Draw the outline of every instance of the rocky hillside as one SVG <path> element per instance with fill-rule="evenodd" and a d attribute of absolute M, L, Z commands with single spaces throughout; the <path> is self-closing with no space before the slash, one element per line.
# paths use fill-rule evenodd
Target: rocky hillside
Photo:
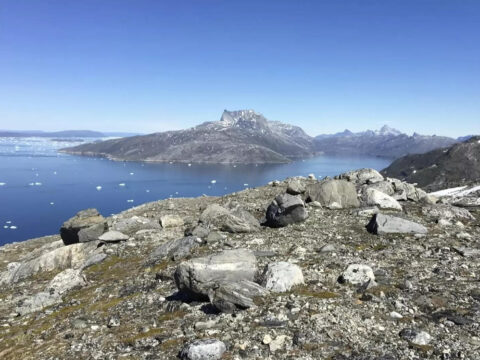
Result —
<path fill-rule="evenodd" d="M 315 138 L 315 147 L 317 151 L 327 154 L 338 155 L 350 155 L 354 154 L 392 158 L 398 158 L 410 154 L 424 153 L 432 150 L 449 146 L 457 142 L 452 138 L 437 136 L 428 136 L 416 134 L 410 136 L 387 126 L 385 126 L 376 131 L 368 130 L 364 132 L 354 133 L 348 130 L 340 133 L 328 135 L 320 135 Z"/>
<path fill-rule="evenodd" d="M 436 150 L 423 154 L 412 155 L 406 156 L 396 160 L 387 168 L 383 170 L 383 175 L 400 178 L 412 183 L 418 183 L 419 186 L 428 190 L 438 190 L 451 187 L 465 185 L 480 179 L 480 136 L 474 136 L 465 142 L 456 144 L 450 147 Z"/>
<path fill-rule="evenodd" d="M 480 352 L 479 326 L 480 316 L 480 233 L 478 192 L 448 192 L 434 196 L 400 180 L 386 179 L 376 171 L 366 169 L 343 174 L 333 179 L 293 178 L 217 198 L 171 199 L 145 204 L 105 219 L 94 209 L 84 210 L 63 224 L 60 234 L 0 247 L 0 358 L 5 359 L 234 359 L 478 359 Z"/>
<path fill-rule="evenodd" d="M 61 150 L 67 153 L 94 156 L 101 156 L 116 160 L 169 162 L 210 163 L 284 163 L 296 158 L 301 158 L 314 155 L 313 139 L 307 135 L 298 127 L 278 122 L 269 121 L 262 115 L 251 110 L 225 111 L 219 121 L 208 122 L 187 130 L 173 131 L 113 140 L 82 145 Z"/>

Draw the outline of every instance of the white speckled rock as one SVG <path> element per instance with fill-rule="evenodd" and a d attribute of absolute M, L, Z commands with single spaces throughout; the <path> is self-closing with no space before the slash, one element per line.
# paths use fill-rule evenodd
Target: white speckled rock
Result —
<path fill-rule="evenodd" d="M 286 262 L 278 262 L 276 263 L 272 263 L 267 265 L 266 269 L 263 276 L 262 285 L 268 289 L 274 292 L 282 292 L 289 291 L 293 286 L 304 283 L 304 279 L 302 271 L 300 267 L 294 264 Z"/>
<path fill-rule="evenodd" d="M 165 215 L 160 218 L 161 227 L 165 228 L 169 228 L 180 227 L 184 225 L 184 221 L 183 220 L 180 216 L 176 215 Z"/>
<path fill-rule="evenodd" d="M 180 354 L 180 358 L 184 360 L 216 360 L 222 358 L 223 354 L 226 350 L 225 344 L 221 341 L 213 339 L 208 339 L 204 340 L 197 340 L 185 346 L 182 350 Z"/>
<path fill-rule="evenodd" d="M 372 269 L 368 265 L 360 264 L 350 264 L 343 272 L 339 278 L 339 282 L 344 283 L 348 283 L 354 285 L 362 285 L 368 282 L 373 285 L 375 281 L 375 277 Z"/>
<path fill-rule="evenodd" d="M 110 242 L 125 241 L 129 239 L 129 236 L 118 231 L 114 230 L 110 230 L 99 237 L 99 240 L 105 242 Z"/>

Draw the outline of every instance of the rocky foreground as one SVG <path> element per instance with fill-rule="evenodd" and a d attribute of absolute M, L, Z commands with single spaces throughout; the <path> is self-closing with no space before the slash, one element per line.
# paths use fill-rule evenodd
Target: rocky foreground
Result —
<path fill-rule="evenodd" d="M 172 199 L 146 204 L 105 219 L 94 209 L 84 210 L 63 224 L 60 234 L 3 246 L 0 250 L 0 358 L 5 359 L 304 359 L 480 359 L 480 294 L 479 281 L 480 267 L 479 188 L 430 194 L 399 180 L 385 178 L 376 171 L 365 169 L 341 175 L 334 179 L 293 178 L 218 198 Z"/>

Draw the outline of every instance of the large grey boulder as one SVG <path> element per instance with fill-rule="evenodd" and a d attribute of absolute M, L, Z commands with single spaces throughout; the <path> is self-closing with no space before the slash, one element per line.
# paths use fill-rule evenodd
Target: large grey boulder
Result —
<path fill-rule="evenodd" d="M 240 280 L 242 281 L 230 282 L 220 282 L 210 289 L 208 294 L 210 302 L 220 311 L 225 312 L 234 312 L 237 308 L 244 309 L 255 307 L 254 298 L 264 296 L 269 293 L 268 290 L 252 281 L 246 280 Z"/>
<path fill-rule="evenodd" d="M 370 206 L 376 206 L 381 209 L 402 210 L 402 206 L 392 197 L 380 191 L 373 188 L 366 188 L 364 195 L 365 203 Z"/>
<path fill-rule="evenodd" d="M 343 179 L 355 183 L 356 185 L 371 184 L 380 182 L 384 180 L 383 176 L 376 170 L 372 169 L 366 168 L 347 172 L 342 174 L 337 177 L 339 179 Z"/>
<path fill-rule="evenodd" d="M 54 305 L 62 302 L 62 295 L 73 289 L 86 285 L 86 281 L 80 270 L 67 269 L 56 275 L 49 283 L 46 287 L 45 290 L 25 299 L 17 306 L 16 311 L 19 315 L 23 315 L 41 310 L 46 307 Z"/>
<path fill-rule="evenodd" d="M 382 181 L 369 185 L 364 185 L 364 191 L 367 189 L 374 189 L 379 191 L 392 197 L 395 193 L 395 189 L 392 183 L 388 181 Z"/>
<path fill-rule="evenodd" d="M 301 222 L 308 218 L 308 212 L 303 201 L 299 196 L 295 196 L 288 194 L 283 194 L 277 196 L 267 209 L 266 216 L 266 225 L 272 227 L 284 227 L 291 224 Z"/>
<path fill-rule="evenodd" d="M 37 273 L 56 270 L 61 270 L 69 268 L 78 268 L 83 265 L 86 259 L 94 252 L 97 247 L 98 242 L 89 242 L 87 243 L 80 243 L 55 249 L 43 254 L 38 257 L 19 264 L 17 263 L 7 268 L 7 273 L 5 273 L 0 276 L 0 280 L 9 283 L 14 283 L 31 276 Z"/>
<path fill-rule="evenodd" d="M 110 230 L 101 235 L 98 239 L 102 242 L 116 242 L 125 241 L 129 239 L 129 236 L 118 231 L 114 230 Z"/>
<path fill-rule="evenodd" d="M 181 291 L 196 297 L 207 298 L 210 290 L 220 283 L 236 282 L 244 280 L 253 281 L 257 268 L 256 258 L 251 251 L 244 249 L 236 249 L 234 250 L 226 250 L 220 253 L 183 262 L 178 265 L 174 275 L 177 288 Z"/>
<path fill-rule="evenodd" d="M 184 225 L 184 221 L 180 216 L 176 215 L 170 215 L 163 215 L 160 219 L 160 223 L 163 228 L 170 228 L 181 227 Z"/>
<path fill-rule="evenodd" d="M 60 230 L 61 237 L 65 245 L 75 244 L 81 242 L 87 242 L 96 240 L 108 229 L 106 220 L 103 216 L 99 214 L 97 210 L 92 208 L 78 212 L 75 216 L 64 222 Z"/>
<path fill-rule="evenodd" d="M 302 194 L 306 191 L 306 187 L 305 182 L 298 178 L 293 178 L 287 181 L 287 193 L 293 195 L 297 195 Z"/>
<path fill-rule="evenodd" d="M 421 234 L 425 234 L 428 232 L 427 228 L 422 225 L 409 220 L 393 216 L 383 214 L 379 213 L 374 215 L 366 227 L 369 232 L 376 234 L 401 233 Z"/>
<path fill-rule="evenodd" d="M 360 203 L 357 197 L 356 189 L 354 184 L 345 180 L 325 180 L 318 183 L 307 186 L 307 198 L 311 201 L 318 201 L 322 206 L 333 209 L 348 208 L 356 208 L 360 206 Z"/>
<path fill-rule="evenodd" d="M 228 209 L 217 204 L 211 204 L 204 210 L 199 219 L 201 223 L 207 226 L 216 228 L 222 231 L 234 233 L 249 233 L 258 231 L 260 228 L 260 224 L 256 218 L 237 204 L 230 204 Z"/>
<path fill-rule="evenodd" d="M 153 250 L 149 258 L 149 263 L 154 264 L 166 258 L 173 260 L 178 260 L 186 257 L 190 254 L 193 249 L 197 247 L 202 243 L 202 239 L 192 236 L 188 236 L 186 237 L 169 241 L 161 245 Z"/>
<path fill-rule="evenodd" d="M 160 221 L 140 216 L 133 216 L 126 218 L 116 218 L 114 219 L 110 228 L 128 235 L 132 235 L 141 230 L 161 229 Z"/>
<path fill-rule="evenodd" d="M 179 357 L 183 360 L 217 360 L 221 359 L 223 355 L 226 350 L 225 344 L 221 341 L 213 339 L 204 339 L 198 340 L 186 345 L 180 352 Z"/>
<path fill-rule="evenodd" d="M 285 292 L 290 290 L 293 286 L 305 283 L 303 275 L 301 268 L 297 265 L 291 263 L 285 262 L 277 262 L 268 264 L 266 268 L 262 277 L 262 285 L 269 290 L 276 292 Z"/>
<path fill-rule="evenodd" d="M 467 209 L 454 206 L 446 204 L 439 204 L 435 205 L 430 205 L 422 207 L 422 214 L 436 220 L 442 219 L 449 220 L 455 219 L 464 220 L 475 220 L 475 218 Z"/>

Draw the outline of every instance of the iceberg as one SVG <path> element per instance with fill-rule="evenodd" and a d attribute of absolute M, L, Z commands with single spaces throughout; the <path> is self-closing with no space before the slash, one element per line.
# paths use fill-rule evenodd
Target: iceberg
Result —
<path fill-rule="evenodd" d="M 102 186 L 97 186 L 96 189 L 98 191 L 102 190 Z"/>

